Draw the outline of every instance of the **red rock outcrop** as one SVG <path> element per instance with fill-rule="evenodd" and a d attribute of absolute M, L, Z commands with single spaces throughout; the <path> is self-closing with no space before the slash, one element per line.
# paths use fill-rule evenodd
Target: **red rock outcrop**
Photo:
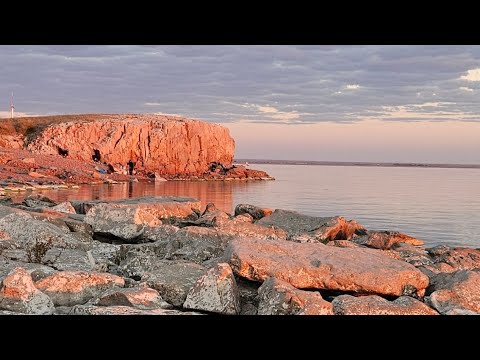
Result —
<path fill-rule="evenodd" d="M 127 115 L 104 115 L 93 121 L 82 121 L 81 115 L 67 122 L 51 124 L 37 134 L 35 138 L 28 144 L 27 149 L 37 153 L 59 155 L 60 149 L 68 151 L 67 157 L 90 162 L 95 149 L 99 150 L 101 157 L 101 162 L 124 165 L 130 160 L 136 163 L 136 168 L 141 168 L 148 171 L 171 175 L 175 174 L 200 175 L 207 171 L 211 162 L 218 162 L 224 164 L 231 164 L 233 160 L 235 143 L 228 129 L 219 125 L 201 121 L 162 115 Z"/>

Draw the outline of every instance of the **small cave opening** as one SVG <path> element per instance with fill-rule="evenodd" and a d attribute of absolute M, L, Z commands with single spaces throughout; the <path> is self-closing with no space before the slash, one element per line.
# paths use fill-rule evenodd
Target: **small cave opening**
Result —
<path fill-rule="evenodd" d="M 58 150 L 58 154 L 64 157 L 67 157 L 69 153 L 68 149 L 64 149 L 60 147 L 58 147 L 57 150 Z"/>
<path fill-rule="evenodd" d="M 99 162 L 101 159 L 101 155 L 99 150 L 98 149 L 94 149 L 94 154 L 92 156 L 92 160 L 96 162 Z"/>

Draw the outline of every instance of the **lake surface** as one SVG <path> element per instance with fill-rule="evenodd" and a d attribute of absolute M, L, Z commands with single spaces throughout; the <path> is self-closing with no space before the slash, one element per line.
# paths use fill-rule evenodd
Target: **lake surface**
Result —
<path fill-rule="evenodd" d="M 41 193 L 57 201 L 88 199 L 113 199 L 151 195 L 179 195 L 197 198 L 204 203 L 213 202 L 219 208 L 231 213 L 237 203 L 248 203 L 264 207 L 295 210 L 307 215 L 324 216 L 340 215 L 358 221 L 368 229 L 377 230 L 397 230 L 424 240 L 427 246 L 442 244 L 461 246 L 480 247 L 480 169 L 405 168 L 397 168 L 341 166 L 277 165 L 255 165 L 252 167 L 264 170 L 278 180 L 271 181 L 191 182 L 135 183 L 92 186 L 82 186 L 78 189 L 41 191 Z M 20 194 L 13 200 L 20 201 L 24 194 Z"/>

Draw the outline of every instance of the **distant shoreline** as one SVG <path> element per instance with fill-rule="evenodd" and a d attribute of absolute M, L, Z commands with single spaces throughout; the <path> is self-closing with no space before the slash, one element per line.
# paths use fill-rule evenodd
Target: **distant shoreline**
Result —
<path fill-rule="evenodd" d="M 426 168 L 450 168 L 473 169 L 480 169 L 480 164 L 444 164 L 422 163 L 403 163 L 391 162 L 387 163 L 381 162 L 351 162 L 329 161 L 313 161 L 291 160 L 280 160 L 258 159 L 236 159 L 235 163 L 267 164 L 284 165 L 310 165 L 333 166 L 354 166 L 377 167 L 403 167 Z"/>

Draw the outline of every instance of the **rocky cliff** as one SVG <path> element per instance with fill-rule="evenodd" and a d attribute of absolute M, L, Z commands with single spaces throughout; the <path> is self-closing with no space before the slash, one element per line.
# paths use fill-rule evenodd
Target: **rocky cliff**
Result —
<path fill-rule="evenodd" d="M 210 163 L 232 164 L 235 144 L 227 128 L 214 124 L 195 120 L 163 115 L 94 115 L 93 120 L 91 115 L 69 116 L 65 121 L 53 121 L 45 124 L 45 117 L 37 120 L 28 120 L 33 124 L 22 134 L 4 134 L 1 141 L 9 143 L 8 136 L 15 139 L 24 135 L 26 149 L 39 154 L 63 155 L 68 158 L 87 161 L 91 161 L 95 150 L 99 151 L 101 163 L 106 162 L 116 166 L 124 165 L 130 160 L 136 163 L 136 168 L 168 175 L 178 174 L 191 175 L 200 175 L 207 171 Z M 41 127 L 35 127 L 35 123 L 45 125 Z M 21 124 L 22 119 L 13 119 Z"/>

